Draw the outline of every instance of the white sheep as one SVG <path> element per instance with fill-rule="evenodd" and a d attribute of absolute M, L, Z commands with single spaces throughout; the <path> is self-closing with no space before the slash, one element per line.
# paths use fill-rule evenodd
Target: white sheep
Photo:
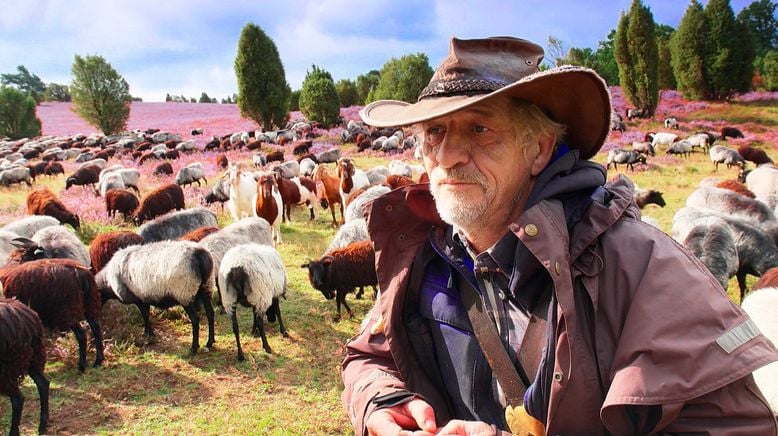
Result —
<path fill-rule="evenodd" d="M 746 175 L 745 183 L 749 190 L 753 192 L 757 199 L 764 202 L 769 205 L 771 200 L 778 196 L 778 168 L 771 165 L 760 165 Z"/>
<path fill-rule="evenodd" d="M 277 317 L 279 325 L 279 330 L 284 337 L 289 337 L 283 324 L 280 309 L 279 298 L 286 298 L 287 286 L 287 279 L 284 264 L 279 253 L 273 247 L 252 243 L 234 246 L 223 256 L 218 273 L 218 280 L 222 304 L 226 312 L 230 314 L 238 351 L 237 355 L 239 362 L 245 359 L 240 343 L 236 309 L 238 303 L 253 309 L 253 322 L 252 333 L 260 335 L 264 350 L 268 353 L 272 353 L 264 331 L 264 314 L 267 312 L 270 323 Z"/>
<path fill-rule="evenodd" d="M 345 213 L 345 221 L 348 222 L 357 219 L 363 219 L 364 215 L 362 210 L 362 206 L 378 197 L 391 191 L 390 187 L 380 185 L 370 187 L 350 202 L 346 208 Z"/>
<path fill-rule="evenodd" d="M 725 163 L 728 169 L 735 164 L 741 168 L 745 167 L 745 161 L 741 155 L 735 150 L 722 145 L 713 145 L 709 150 L 710 157 L 715 166 L 715 170 L 717 171 L 719 163 Z"/>
<path fill-rule="evenodd" d="M 709 138 L 707 134 L 703 133 L 698 133 L 685 138 L 691 145 L 693 149 L 698 147 L 702 148 L 703 152 L 708 152 L 710 144 L 709 143 Z"/>
<path fill-rule="evenodd" d="M 316 164 L 311 158 L 305 158 L 300 161 L 300 175 L 307 177 L 312 177 Z"/>
<path fill-rule="evenodd" d="M 207 180 L 204 174 L 205 171 L 202 162 L 193 162 L 180 169 L 176 177 L 176 184 L 183 186 L 190 185 L 196 182 L 201 187 L 200 180 L 203 180 L 207 186 Z"/>
<path fill-rule="evenodd" d="M 117 251 L 108 263 L 96 276 L 96 281 L 104 298 L 115 298 L 125 304 L 136 304 L 143 318 L 145 335 L 150 338 L 154 336 L 149 316 L 150 306 L 165 308 L 175 305 L 183 306 L 192 324 L 192 339 L 191 352 L 196 353 L 199 347 L 199 316 L 197 312 L 200 303 L 204 307 L 209 326 L 209 338 L 205 348 L 213 347 L 214 340 L 214 316 L 210 298 L 213 287 L 213 260 L 207 250 L 198 243 L 187 241 L 164 241 L 140 245 L 130 246 Z"/>
<path fill-rule="evenodd" d="M 49 216 L 35 215 L 17 219 L 3 226 L 0 230 L 12 233 L 24 238 L 31 238 L 36 232 L 45 227 L 52 226 L 59 226 L 61 223 L 55 218 Z"/>
<path fill-rule="evenodd" d="M 102 169 L 106 168 L 107 164 L 106 160 L 102 158 L 96 158 L 98 159 L 94 159 L 81 163 L 77 168 L 81 168 L 92 165 L 96 166 L 102 170 Z"/>
<path fill-rule="evenodd" d="M 667 148 L 666 153 L 669 154 L 679 154 L 685 157 L 689 157 L 693 150 L 692 144 L 686 140 L 680 140 L 673 143 Z"/>
<path fill-rule="evenodd" d="M 778 318 L 776 314 L 778 310 L 778 288 L 772 287 L 765 287 L 753 291 L 745 297 L 741 306 L 758 327 L 762 334 L 775 344 L 778 344 Z M 778 369 L 778 362 L 772 362 L 754 371 L 753 377 L 772 410 L 774 414 L 778 415 Z"/>
<path fill-rule="evenodd" d="M 410 165 L 400 160 L 395 159 L 389 162 L 388 167 L 389 173 L 392 175 L 400 175 L 411 178 L 413 177 L 413 172 Z"/>
<path fill-rule="evenodd" d="M 678 139 L 678 135 L 673 133 L 663 132 L 656 133 L 648 133 L 646 136 L 646 140 L 650 140 L 652 145 L 655 150 L 661 145 L 668 147 L 674 142 Z"/>
<path fill-rule="evenodd" d="M 22 183 L 26 183 L 28 187 L 32 187 L 32 181 L 30 169 L 25 167 L 12 167 L 12 168 L 0 171 L 0 185 L 4 186 L 8 186 L 12 184 Z"/>
<path fill-rule="evenodd" d="M 679 129 L 679 123 L 676 117 L 669 117 L 664 120 L 664 122 L 665 128 L 670 129 Z"/>
<path fill-rule="evenodd" d="M 101 176 L 97 193 L 101 196 L 105 197 L 106 193 L 110 190 L 115 189 L 123 189 L 126 187 L 123 179 L 119 173 L 115 172 L 110 172 L 106 174 Z"/>
<path fill-rule="evenodd" d="M 201 207 L 193 208 L 175 211 L 159 216 L 150 221 L 146 222 L 137 229 L 137 233 L 147 242 L 153 242 L 165 240 L 174 240 L 179 238 L 189 232 L 202 227 L 217 227 L 217 218 L 215 214 L 207 208 Z"/>
<path fill-rule="evenodd" d="M 87 247 L 83 244 L 76 234 L 72 232 L 62 225 L 55 226 L 47 226 L 37 231 L 30 239 L 36 243 L 42 248 L 47 258 L 62 258 L 74 260 L 88 268 L 91 268 L 91 258 L 89 255 Z"/>

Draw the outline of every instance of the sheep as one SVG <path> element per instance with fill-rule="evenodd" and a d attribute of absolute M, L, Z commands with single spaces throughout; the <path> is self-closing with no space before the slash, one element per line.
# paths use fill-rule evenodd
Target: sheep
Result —
<path fill-rule="evenodd" d="M 230 198 L 230 182 L 228 177 L 224 176 L 214 184 L 210 191 L 205 196 L 203 200 L 206 205 L 209 205 L 217 202 L 221 204 L 223 210 L 223 203 L 227 202 Z"/>
<path fill-rule="evenodd" d="M 30 171 L 30 175 L 33 182 L 35 181 L 37 176 L 43 175 L 48 164 L 48 162 L 42 161 L 34 164 L 27 164 L 26 166 Z"/>
<path fill-rule="evenodd" d="M 773 161 L 767 154 L 764 150 L 756 148 L 746 145 L 740 145 L 737 150 L 744 160 L 752 162 L 758 166 L 764 164 L 773 164 Z"/>
<path fill-rule="evenodd" d="M 240 167 L 230 164 L 228 172 L 228 178 L 230 186 L 229 191 L 229 199 L 227 202 L 227 206 L 234 221 L 238 221 L 244 216 L 255 216 L 253 198 L 257 192 L 255 180 L 248 173 L 243 173 Z"/>
<path fill-rule="evenodd" d="M 389 175 L 402 175 L 408 177 L 413 177 L 413 172 L 410 166 L 406 163 L 396 159 L 391 161 L 390 161 L 388 165 Z"/>
<path fill-rule="evenodd" d="M 174 209 L 179 210 L 185 208 L 183 191 L 181 187 L 175 184 L 168 184 L 160 187 L 151 192 L 144 197 L 134 214 L 134 221 L 137 226 L 141 225 L 144 221 L 149 220 L 166 213 Z"/>
<path fill-rule="evenodd" d="M 80 322 L 85 319 L 89 325 L 93 336 L 93 343 L 96 353 L 94 367 L 100 366 L 104 359 L 102 333 L 99 322 L 101 303 L 94 277 L 87 268 L 69 259 L 40 259 L 0 268 L 0 281 L 3 285 L 3 292 L 6 297 L 14 297 L 37 312 L 43 325 L 50 330 L 72 330 L 79 345 L 78 371 L 84 373 L 86 366 L 86 340 Z"/>
<path fill-rule="evenodd" d="M 117 212 L 122 213 L 124 220 L 128 220 L 139 206 L 139 198 L 132 192 L 125 189 L 113 189 L 105 193 L 105 204 L 108 215 L 113 218 Z"/>
<path fill-rule="evenodd" d="M 187 241 L 163 241 L 139 245 L 134 245 L 118 250 L 101 271 L 97 273 L 96 280 L 103 299 L 117 299 L 124 304 L 136 304 L 144 321 L 144 332 L 147 338 L 152 338 L 154 334 L 149 317 L 150 306 L 166 308 L 176 305 L 182 305 L 192 324 L 192 338 L 191 353 L 196 353 L 199 347 L 199 316 L 197 311 L 200 304 L 204 306 L 209 328 L 209 336 L 205 347 L 210 349 L 214 342 L 214 315 L 211 303 L 213 260 L 207 250 L 198 243 Z"/>
<path fill-rule="evenodd" d="M 69 224 L 75 229 L 79 229 L 80 225 L 80 220 L 79 216 L 73 213 L 47 188 L 41 188 L 29 193 L 26 199 L 27 212 L 31 215 L 45 215 L 53 217 L 63 224 Z"/>
<path fill-rule="evenodd" d="M 37 231 L 30 239 L 42 249 L 46 258 L 61 258 L 73 260 L 88 268 L 91 266 L 91 260 L 87 249 L 78 237 L 78 236 L 63 226 L 47 226 Z"/>
<path fill-rule="evenodd" d="M 273 168 L 272 171 L 278 173 L 284 178 L 289 179 L 300 176 L 301 168 L 300 170 L 300 165 L 297 161 L 291 160 L 293 161 L 287 161 Z"/>
<path fill-rule="evenodd" d="M 778 343 L 778 321 L 775 315 L 778 310 L 778 284 L 775 279 L 762 281 L 774 270 L 769 270 L 757 283 L 752 291 L 743 301 L 741 306 L 765 337 L 774 343 Z M 767 401 L 774 414 L 778 415 L 778 385 L 776 381 L 778 377 L 778 362 L 773 362 L 758 369 L 753 372 L 754 380 Z"/>
<path fill-rule="evenodd" d="M 264 315 L 267 310 L 269 319 L 278 318 L 279 330 L 284 337 L 289 336 L 283 324 L 280 309 L 279 298 L 286 298 L 287 288 L 287 280 L 284 264 L 279 253 L 273 247 L 251 243 L 236 246 L 228 250 L 221 262 L 218 274 L 218 280 L 222 304 L 226 312 L 230 315 L 237 346 L 237 357 L 240 362 L 245 359 L 240 343 L 236 307 L 238 303 L 253 310 L 253 324 L 252 333 L 260 335 L 264 350 L 268 353 L 272 353 L 264 331 Z"/>
<path fill-rule="evenodd" d="M 645 135 L 644 141 L 652 142 L 651 143 L 654 149 L 658 149 L 659 145 L 663 145 L 668 148 L 672 143 L 677 141 L 679 139 L 677 134 L 665 132 L 657 132 L 659 133 L 650 132 Z"/>
<path fill-rule="evenodd" d="M 351 243 L 361 241 L 365 241 L 369 239 L 366 222 L 364 218 L 355 218 L 347 222 L 339 228 L 332 240 L 328 246 L 324 253 L 327 254 L 335 249 L 346 247 Z"/>
<path fill-rule="evenodd" d="M 653 146 L 650 142 L 634 141 L 632 144 L 632 150 L 645 155 L 655 156 L 655 150 Z"/>
<path fill-rule="evenodd" d="M 703 152 L 708 152 L 709 148 L 712 143 L 709 139 L 708 135 L 704 133 L 698 133 L 685 138 L 691 145 L 693 151 L 697 147 L 702 148 Z"/>
<path fill-rule="evenodd" d="M 620 115 L 613 111 L 611 111 L 610 124 L 610 130 L 615 131 L 620 131 L 623 133 L 626 129 L 623 119 Z"/>
<path fill-rule="evenodd" d="M 180 153 L 192 152 L 197 150 L 197 142 L 193 139 L 185 141 L 176 144 L 174 150 Z"/>
<path fill-rule="evenodd" d="M 61 163 L 55 162 L 49 162 L 47 164 L 43 174 L 47 176 L 53 176 L 59 174 L 64 174 L 64 168 Z"/>
<path fill-rule="evenodd" d="M 173 170 L 172 165 L 168 162 L 163 162 L 155 167 L 154 171 L 153 171 L 152 175 L 158 176 L 167 175 L 171 175 L 173 174 Z"/>
<path fill-rule="evenodd" d="M 265 155 L 265 160 L 267 163 L 276 162 L 283 162 L 284 160 L 284 156 L 282 151 L 272 151 L 274 152 L 270 152 Z"/>
<path fill-rule="evenodd" d="M 642 109 L 627 109 L 626 111 L 626 115 L 629 120 L 631 120 L 635 118 L 641 118 L 646 116 L 646 112 Z"/>
<path fill-rule="evenodd" d="M 378 185 L 367 188 L 364 192 L 360 194 L 349 203 L 347 203 L 345 214 L 345 221 L 348 222 L 355 219 L 365 218 L 362 210 L 363 206 L 369 202 L 370 202 L 382 195 L 392 191 L 389 187 Z"/>
<path fill-rule="evenodd" d="M 90 243 L 88 249 L 92 270 L 95 274 L 104 268 L 114 254 L 114 253 L 123 248 L 133 245 L 141 245 L 145 242 L 143 238 L 135 233 L 128 231 L 109 231 L 97 235 Z"/>
<path fill-rule="evenodd" d="M 337 323 L 341 318 L 341 304 L 345 307 L 350 317 L 354 315 L 346 301 L 346 294 L 356 287 L 377 285 L 377 280 L 375 268 L 375 254 L 370 241 L 361 241 L 350 244 L 343 248 L 336 249 L 316 260 L 311 260 L 301 266 L 308 269 L 309 280 L 314 289 L 318 289 L 326 299 L 336 298 L 337 312 L 335 319 Z"/>
<path fill-rule="evenodd" d="M 312 159 L 308 157 L 300 160 L 300 175 L 306 177 L 311 178 L 314 170 L 316 166 L 316 162 Z"/>
<path fill-rule="evenodd" d="M 679 123 L 676 117 L 669 117 L 664 120 L 664 125 L 666 129 L 678 129 L 680 128 Z"/>
<path fill-rule="evenodd" d="M 326 163 L 334 163 L 338 162 L 341 157 L 341 148 L 335 147 L 317 154 L 316 158 L 319 164 Z"/>
<path fill-rule="evenodd" d="M 99 168 L 101 170 L 105 168 L 107 164 L 107 160 L 100 158 L 96 159 L 93 159 L 82 163 L 78 168 L 78 169 L 83 168 L 89 166 L 95 166 Z"/>
<path fill-rule="evenodd" d="M 306 140 L 301 142 L 293 147 L 293 154 L 296 156 L 308 154 L 313 144 L 311 140 Z"/>
<path fill-rule="evenodd" d="M 720 214 L 734 217 L 748 221 L 765 231 L 778 244 L 778 221 L 773 211 L 763 203 L 754 199 L 741 195 L 733 191 L 709 186 L 701 186 L 688 196 L 686 202 L 687 206 L 713 210 Z"/>
<path fill-rule="evenodd" d="M 136 193 L 140 193 L 138 185 L 140 177 L 140 172 L 134 168 L 125 168 L 119 165 L 114 166 L 102 169 L 98 178 L 98 182 L 101 183 L 109 176 L 119 175 L 124 186 L 117 186 L 118 189 L 122 189 L 125 187 L 133 189 Z"/>
<path fill-rule="evenodd" d="M 207 180 L 204 174 L 204 167 L 202 163 L 198 162 L 193 162 L 180 169 L 176 177 L 176 184 L 182 186 L 190 185 L 196 182 L 201 187 L 200 180 L 203 180 L 207 184 Z"/>
<path fill-rule="evenodd" d="M 745 161 L 741 155 L 735 150 L 722 145 L 713 145 L 709 150 L 709 154 L 712 162 L 714 163 L 716 172 L 720 163 L 724 163 L 729 168 L 734 165 L 738 166 L 742 169 L 745 165 Z"/>
<path fill-rule="evenodd" d="M 48 216 L 27 216 L 13 221 L 0 228 L 0 231 L 4 231 L 15 234 L 20 237 L 30 238 L 39 230 L 48 226 L 59 226 L 61 223 L 55 218 Z"/>
<path fill-rule="evenodd" d="M 673 143 L 667 148 L 666 153 L 669 154 L 679 154 L 683 156 L 688 158 L 691 154 L 693 150 L 691 143 L 685 140 L 680 140 Z"/>
<path fill-rule="evenodd" d="M 16 167 L 0 171 L 0 185 L 5 186 L 9 186 L 13 184 L 26 183 L 28 187 L 32 187 L 32 179 L 30 169 L 25 167 Z"/>
<path fill-rule="evenodd" d="M 672 237 L 686 248 L 704 264 L 721 285 L 723 289 L 727 289 L 729 278 L 737 274 L 740 261 L 734 237 L 729 225 L 721 218 L 711 215 L 707 215 L 692 208 L 682 208 L 675 215 L 672 222 Z"/>
<path fill-rule="evenodd" d="M 187 233 L 198 228 L 210 226 L 217 226 L 217 219 L 215 214 L 211 211 L 202 207 L 194 208 L 173 212 L 157 217 L 139 227 L 137 233 L 147 242 L 154 242 L 166 240 L 175 240 Z"/>
<path fill-rule="evenodd" d="M 203 133 L 203 128 L 193 128 L 195 129 L 191 129 L 190 134 L 191 136 L 202 135 Z"/>
<path fill-rule="evenodd" d="M 229 163 L 228 159 L 225 154 L 219 153 L 215 158 L 215 162 L 217 166 L 223 169 L 227 168 Z"/>
<path fill-rule="evenodd" d="M 728 180 L 723 180 L 716 183 L 715 187 L 729 190 L 734 192 L 738 194 L 752 199 L 756 199 L 755 194 L 747 188 L 745 184 L 737 180 L 733 180 L 727 179 Z"/>
<path fill-rule="evenodd" d="M 606 168 L 610 168 L 612 163 L 616 171 L 618 163 L 626 164 L 628 169 L 634 170 L 634 163 L 641 163 L 646 164 L 646 157 L 643 155 L 633 150 L 613 149 L 608 152 L 608 155 Z"/>
<path fill-rule="evenodd" d="M 10 397 L 12 411 L 11 416 L 10 435 L 18 435 L 24 401 L 20 388 L 21 382 L 25 374 L 29 374 L 36 385 L 40 400 L 40 413 L 38 433 L 43 435 L 47 429 L 49 409 L 49 389 L 50 383 L 44 373 L 46 355 L 43 326 L 39 317 L 34 311 L 17 300 L 0 297 L 0 355 L 4 356 L 0 361 L 0 394 Z"/>
<path fill-rule="evenodd" d="M 738 129 L 734 127 L 729 126 L 727 127 L 722 127 L 721 132 L 721 139 L 723 140 L 727 138 L 727 137 L 734 138 L 744 138 L 744 136 L 742 132 Z"/>
<path fill-rule="evenodd" d="M 666 204 L 661 191 L 653 190 L 637 189 L 637 187 L 633 193 L 633 200 L 640 209 L 644 209 L 648 204 L 655 204 L 663 208 Z"/>
<path fill-rule="evenodd" d="M 66 180 L 65 190 L 66 190 L 73 186 L 82 186 L 91 185 L 93 189 L 95 185 L 99 182 L 99 176 L 101 168 L 95 165 L 86 165 L 88 166 L 83 166 L 78 169 L 70 176 Z"/>
<path fill-rule="evenodd" d="M 415 183 L 412 178 L 407 177 L 399 175 L 391 175 L 385 180 L 385 185 L 392 189 L 398 189 L 396 188 L 407 186 Z"/>
<path fill-rule="evenodd" d="M 180 240 L 190 241 L 194 242 L 198 242 L 207 236 L 220 230 L 217 226 L 205 226 L 190 231 L 178 238 Z"/>
<path fill-rule="evenodd" d="M 756 198 L 764 202 L 773 208 L 776 205 L 771 203 L 778 194 L 778 168 L 771 165 L 762 165 L 747 173 L 745 179 L 745 183 L 749 190 L 753 192 Z"/>
<path fill-rule="evenodd" d="M 340 194 L 339 185 L 340 187 L 340 179 L 329 175 L 325 165 L 319 164 L 315 169 L 312 179 L 317 183 L 317 194 L 320 200 L 320 204 L 324 208 L 329 206 L 332 216 L 332 226 L 337 228 L 338 224 L 336 220 L 335 207 L 338 203 L 341 214 L 341 223 L 344 223 L 344 202 Z"/>
<path fill-rule="evenodd" d="M 254 207 L 254 216 L 263 218 L 268 221 L 272 230 L 273 242 L 276 245 L 281 243 L 281 237 L 280 226 L 284 210 L 284 206 L 275 177 L 273 175 L 265 174 L 260 176 L 257 182 L 257 190 L 252 200 Z"/>

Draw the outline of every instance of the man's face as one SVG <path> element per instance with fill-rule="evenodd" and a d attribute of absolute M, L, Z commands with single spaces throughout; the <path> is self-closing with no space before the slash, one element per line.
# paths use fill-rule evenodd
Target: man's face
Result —
<path fill-rule="evenodd" d="M 517 121 L 507 107 L 493 104 L 475 106 L 422 124 L 424 132 L 424 165 L 430 177 L 431 190 L 436 202 L 437 209 L 444 221 L 459 226 L 466 232 L 480 231 L 484 226 L 502 225 L 517 217 L 531 187 L 530 180 L 531 172 L 538 148 L 537 143 L 528 145 L 519 143 L 515 134 Z"/>

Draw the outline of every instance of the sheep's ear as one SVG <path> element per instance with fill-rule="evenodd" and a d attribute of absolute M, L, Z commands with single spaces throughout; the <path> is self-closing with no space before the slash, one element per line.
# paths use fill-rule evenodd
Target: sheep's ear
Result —
<path fill-rule="evenodd" d="M 308 262 L 310 261 L 305 261 L 307 262 L 303 264 L 302 263 L 301 268 L 309 268 L 310 263 Z"/>
<path fill-rule="evenodd" d="M 322 264 L 326 267 L 330 266 L 334 261 L 334 258 L 331 256 L 326 256 L 322 258 Z"/>

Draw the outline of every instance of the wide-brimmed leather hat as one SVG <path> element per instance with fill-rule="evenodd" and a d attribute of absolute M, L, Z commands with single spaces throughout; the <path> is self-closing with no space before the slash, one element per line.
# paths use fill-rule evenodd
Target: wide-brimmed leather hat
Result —
<path fill-rule="evenodd" d="M 592 70 L 583 67 L 563 66 L 541 71 L 538 67 L 544 56 L 543 48 L 527 40 L 511 37 L 495 37 L 465 40 L 452 37 L 448 54 L 414 104 L 393 100 L 381 100 L 369 104 L 359 111 L 364 123 L 377 127 L 405 126 L 440 117 L 473 105 L 498 95 L 507 95 L 534 103 L 552 119 L 566 126 L 565 143 L 571 148 L 580 150 L 581 158 L 588 159 L 597 153 L 609 132 L 611 111 L 609 92 L 603 79 Z"/>

